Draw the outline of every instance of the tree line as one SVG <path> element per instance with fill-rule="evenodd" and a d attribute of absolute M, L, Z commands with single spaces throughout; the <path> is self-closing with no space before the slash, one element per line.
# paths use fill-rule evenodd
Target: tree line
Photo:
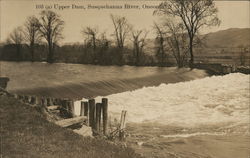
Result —
<path fill-rule="evenodd" d="M 140 65 L 154 65 L 165 66 L 171 63 L 170 58 L 175 59 L 175 64 L 179 67 L 188 66 L 192 67 L 194 63 L 194 57 L 193 48 L 202 45 L 203 39 L 200 39 L 199 32 L 201 28 L 208 26 L 217 26 L 221 23 L 217 16 L 218 11 L 213 0 L 165 0 L 159 4 L 159 8 L 153 12 L 154 16 L 161 16 L 161 20 L 154 23 L 153 29 L 155 34 L 154 45 L 154 56 L 145 53 L 147 41 L 148 30 L 136 29 L 130 24 L 126 17 L 111 14 L 110 18 L 113 25 L 113 30 L 112 39 L 108 39 L 106 32 L 100 31 L 98 27 L 87 26 L 81 29 L 81 33 L 84 39 L 84 44 L 63 45 L 59 46 L 59 42 L 63 37 L 63 31 L 65 23 L 56 12 L 49 10 L 44 10 L 40 12 L 39 17 L 32 16 L 28 18 L 23 26 L 15 28 L 8 38 L 5 45 L 1 48 L 1 52 L 0 56 L 2 60 L 16 60 L 22 61 L 24 60 L 39 61 L 45 60 L 50 63 L 57 62 L 72 62 L 88 64 L 100 64 L 107 65 L 111 64 L 120 65 L 127 64 L 139 66 Z M 126 45 L 130 42 L 131 46 Z"/>

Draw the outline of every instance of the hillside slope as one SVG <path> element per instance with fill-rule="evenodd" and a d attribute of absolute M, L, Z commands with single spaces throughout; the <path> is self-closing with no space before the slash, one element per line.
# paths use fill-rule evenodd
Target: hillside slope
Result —
<path fill-rule="evenodd" d="M 216 31 L 218 32 L 212 32 L 207 34 L 201 35 L 201 37 L 203 40 L 203 41 L 205 48 L 211 49 L 224 48 L 246 47 L 250 47 L 250 28 L 229 28 L 231 29 Z M 156 51 L 156 46 L 155 39 L 151 38 L 152 39 L 146 39 L 144 50 L 145 53 L 151 55 L 155 55 Z M 132 45 L 129 46 L 132 48 Z M 202 48 L 203 50 L 204 48 L 204 47 Z"/>
<path fill-rule="evenodd" d="M 29 158 L 98 158 L 109 158 L 113 157 L 126 158 L 138 157 L 132 149 L 126 148 L 109 143 L 105 141 L 91 138 L 85 138 L 77 134 L 70 130 L 62 128 L 52 123 L 47 121 L 43 115 L 33 108 L 25 104 L 21 103 L 17 100 L 10 96 L 3 95 L 0 89 L 0 121 L 1 125 L 0 132 L 0 140 L 1 144 L 0 153 L 0 157 L 7 158 L 18 158 L 22 157 Z"/>
<path fill-rule="evenodd" d="M 246 46 L 250 46 L 250 28 L 230 28 L 232 29 L 223 30 L 211 33 L 206 34 L 206 41 L 207 47 L 235 47 Z"/>

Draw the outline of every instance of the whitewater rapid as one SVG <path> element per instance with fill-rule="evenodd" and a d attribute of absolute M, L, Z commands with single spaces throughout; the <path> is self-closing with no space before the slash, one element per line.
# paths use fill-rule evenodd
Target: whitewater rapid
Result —
<path fill-rule="evenodd" d="M 171 84 L 162 84 L 156 87 L 145 87 L 137 90 L 114 94 L 106 96 L 109 100 L 109 113 L 113 119 L 115 118 L 119 120 L 121 111 L 126 109 L 128 113 L 127 121 L 131 123 L 156 123 L 164 125 L 171 125 L 185 127 L 192 127 L 204 125 L 235 124 L 249 124 L 249 97 L 250 99 L 249 90 L 249 75 L 234 73 L 223 76 L 214 76 L 190 81 Z M 79 102 L 76 102 L 76 113 L 79 113 Z M 96 97 L 96 102 L 100 102 L 103 96 Z"/>

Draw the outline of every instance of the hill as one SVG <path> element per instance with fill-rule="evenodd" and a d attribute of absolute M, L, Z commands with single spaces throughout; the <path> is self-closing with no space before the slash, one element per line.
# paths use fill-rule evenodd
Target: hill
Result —
<path fill-rule="evenodd" d="M 233 47 L 245 47 L 250 46 L 250 28 L 230 28 L 230 29 L 218 31 L 217 32 L 209 33 L 205 35 L 206 43 L 207 47 L 211 48 L 218 47 L 224 47 L 228 48 Z"/>
<path fill-rule="evenodd" d="M 203 37 L 204 39 L 203 43 L 205 44 L 205 48 L 215 50 L 213 49 L 222 48 L 226 48 L 245 47 L 250 47 L 250 28 L 229 28 L 231 29 L 216 31 L 218 32 L 212 32 L 207 34 L 201 35 L 202 39 Z M 146 54 L 153 55 L 154 55 L 156 51 L 155 48 L 155 39 L 151 39 L 153 38 L 149 39 L 146 39 L 145 45 L 144 49 Z M 131 49 L 132 47 L 132 45 L 128 45 L 130 46 Z"/>

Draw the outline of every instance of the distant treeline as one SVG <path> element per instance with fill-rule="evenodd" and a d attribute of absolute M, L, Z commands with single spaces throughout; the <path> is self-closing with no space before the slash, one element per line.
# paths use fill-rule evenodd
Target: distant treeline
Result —
<path fill-rule="evenodd" d="M 201 27 L 206 27 L 217 26 L 221 23 L 217 15 L 218 11 L 214 4 L 214 0 L 199 0 L 193 1 L 187 0 L 183 1 L 177 0 L 166 0 L 161 2 L 154 12 L 151 13 L 157 16 L 162 16 L 160 22 L 154 22 L 152 30 L 155 35 L 154 49 L 151 53 L 151 56 L 146 53 L 147 42 L 146 41 L 149 30 L 139 29 L 130 24 L 128 20 L 125 16 L 113 15 L 109 15 L 113 26 L 113 33 L 109 36 L 113 38 L 111 40 L 105 31 L 101 30 L 97 27 L 89 26 L 85 26 L 79 33 L 84 37 L 84 44 L 68 45 L 59 46 L 59 41 L 63 39 L 63 33 L 65 22 L 59 14 L 51 10 L 42 10 L 38 16 L 29 16 L 23 25 L 16 28 L 10 33 L 5 45 L 1 49 L 0 56 L 0 60 L 22 61 L 46 61 L 50 63 L 57 62 L 65 62 L 89 64 L 112 65 L 124 65 L 124 64 L 140 66 L 149 65 L 169 66 L 175 63 L 179 67 L 189 66 L 192 67 L 194 63 L 194 48 L 201 45 L 204 40 L 200 38 L 199 33 Z M 129 40 L 131 44 L 131 48 L 127 46 Z"/>
<path fill-rule="evenodd" d="M 94 51 L 91 46 L 80 44 L 74 44 L 70 45 L 55 46 L 54 62 L 76 63 L 85 64 L 108 65 L 128 65 L 147 66 L 145 65 L 152 66 L 160 64 L 155 56 L 150 55 L 146 54 L 140 55 L 139 63 L 137 63 L 133 53 L 133 49 L 131 48 L 124 47 L 121 58 L 120 49 L 114 46 L 108 45 L 100 47 L 100 46 L 96 47 Z M 29 49 L 29 46 L 24 44 L 20 44 L 20 49 L 18 54 L 16 50 L 16 45 L 12 44 L 7 44 L 0 46 L 0 60 L 11 61 L 32 61 Z M 35 51 L 33 61 L 47 61 L 47 57 L 48 51 L 47 45 L 40 45 L 36 44 L 35 47 Z M 174 61 L 170 62 L 169 61 L 163 66 L 175 65 Z"/>

